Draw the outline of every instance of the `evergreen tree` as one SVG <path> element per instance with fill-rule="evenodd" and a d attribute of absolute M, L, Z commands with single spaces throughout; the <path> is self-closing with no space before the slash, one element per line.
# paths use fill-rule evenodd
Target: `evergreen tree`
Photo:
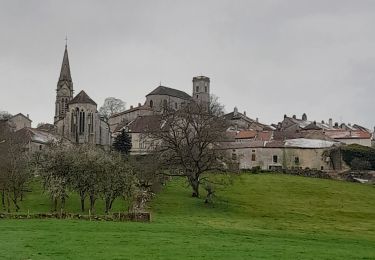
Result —
<path fill-rule="evenodd" d="M 131 138 L 127 132 L 123 129 L 121 133 L 115 139 L 113 143 L 113 149 L 123 154 L 129 154 L 130 151 L 132 146 Z"/>

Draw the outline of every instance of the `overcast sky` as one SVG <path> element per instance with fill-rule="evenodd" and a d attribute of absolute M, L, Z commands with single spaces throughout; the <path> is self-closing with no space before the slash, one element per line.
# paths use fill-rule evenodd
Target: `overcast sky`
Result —
<path fill-rule="evenodd" d="M 106 97 L 113 96 L 124 100 L 128 106 L 145 102 L 145 95 L 158 86 L 160 81 L 163 85 L 179 89 L 192 94 L 192 76 L 203 75 L 211 78 L 211 92 L 218 96 L 229 113 L 236 106 L 253 118 L 258 117 L 261 122 L 272 123 L 281 121 L 284 114 L 301 116 L 305 112 L 310 120 L 328 120 L 331 116 L 335 122 L 357 123 L 372 128 L 375 124 L 374 112 L 375 76 L 375 0 L 265 0 L 159 1 L 155 0 L 141 1 L 34 1 L 0 0 L 0 110 L 6 110 L 14 114 L 19 112 L 29 114 L 35 126 L 39 122 L 53 122 L 56 85 L 62 61 L 66 34 L 68 35 L 68 49 L 75 94 L 84 89 L 100 106 Z"/>

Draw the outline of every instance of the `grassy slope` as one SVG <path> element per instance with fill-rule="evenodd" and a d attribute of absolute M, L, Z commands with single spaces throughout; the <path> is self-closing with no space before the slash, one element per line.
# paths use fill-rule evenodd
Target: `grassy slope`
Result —
<path fill-rule="evenodd" d="M 221 191 L 219 201 L 212 207 L 206 207 L 202 201 L 188 197 L 190 193 L 183 181 L 172 181 L 165 189 L 151 204 L 153 215 L 153 222 L 148 224 L 132 223 L 44 220 L 1 220 L 0 253 L 2 259 L 133 259 L 137 258 L 156 259 L 204 258 L 209 259 L 279 258 L 330 259 L 375 259 L 375 188 L 370 186 L 327 180 L 314 179 L 281 175 L 243 175 L 235 178 L 234 184 Z M 49 207 L 48 200 L 37 192 L 29 195 L 22 206 L 33 206 L 40 211 Z M 71 201 L 68 206 L 78 210 L 79 204 Z M 116 209 L 122 208 L 120 201 Z"/>

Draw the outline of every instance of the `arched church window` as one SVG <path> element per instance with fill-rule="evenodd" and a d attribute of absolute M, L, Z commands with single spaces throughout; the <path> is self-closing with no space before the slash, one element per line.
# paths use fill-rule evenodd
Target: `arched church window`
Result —
<path fill-rule="evenodd" d="M 85 112 L 83 111 L 80 112 L 79 121 L 79 130 L 80 134 L 83 134 L 85 130 Z"/>
<path fill-rule="evenodd" d="M 74 115 L 74 111 L 72 109 L 71 116 L 71 132 L 74 133 L 75 125 Z"/>
<path fill-rule="evenodd" d="M 196 86 L 196 92 L 199 92 L 199 86 Z"/>

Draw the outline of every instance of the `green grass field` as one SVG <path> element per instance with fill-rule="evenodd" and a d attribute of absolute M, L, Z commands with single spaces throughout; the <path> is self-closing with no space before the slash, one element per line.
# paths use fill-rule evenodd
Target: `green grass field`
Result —
<path fill-rule="evenodd" d="M 191 198 L 189 189 L 181 179 L 172 181 L 165 188 L 150 204 L 153 219 L 152 223 L 137 223 L 54 220 L 0 220 L 1 233 L 0 240 L 0 259 L 198 259 L 375 259 L 375 186 L 326 180 L 271 174 L 244 175 L 234 177 L 234 183 L 219 192 L 216 202 L 213 206 L 204 205 L 203 200 Z M 23 210 L 48 211 L 50 205 L 47 197 L 38 191 L 29 194 L 21 206 Z M 78 199 L 72 196 L 68 202 L 68 209 L 75 212 L 79 209 Z M 125 206 L 118 200 L 114 210 L 120 210 Z"/>

